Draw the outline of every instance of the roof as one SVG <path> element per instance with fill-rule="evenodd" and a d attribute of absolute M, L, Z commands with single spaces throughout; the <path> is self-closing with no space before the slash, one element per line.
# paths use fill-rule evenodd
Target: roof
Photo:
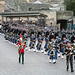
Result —
<path fill-rule="evenodd" d="M 43 17 L 47 17 L 48 16 L 37 11 L 28 11 L 26 12 L 3 12 L 1 13 L 0 11 L 0 15 L 4 17 L 35 17 L 39 16 Z"/>

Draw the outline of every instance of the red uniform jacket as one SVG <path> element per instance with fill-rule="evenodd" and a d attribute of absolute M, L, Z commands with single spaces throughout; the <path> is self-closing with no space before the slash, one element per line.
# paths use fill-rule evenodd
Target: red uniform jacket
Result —
<path fill-rule="evenodd" d="M 24 53 L 24 49 L 27 47 L 24 45 L 23 44 L 23 48 L 18 51 L 18 53 Z M 17 43 L 18 46 L 22 44 L 21 43 Z"/>

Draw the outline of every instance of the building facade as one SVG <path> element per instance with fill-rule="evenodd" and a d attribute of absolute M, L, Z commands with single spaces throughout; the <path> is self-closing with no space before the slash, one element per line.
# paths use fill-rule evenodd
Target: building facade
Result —
<path fill-rule="evenodd" d="M 46 18 L 43 18 L 39 16 L 38 19 L 46 19 L 44 21 L 47 21 L 45 22 L 46 24 L 46 25 L 55 27 L 55 28 L 59 26 L 60 24 L 60 29 L 67 29 L 68 26 L 69 28 L 69 23 L 72 27 L 73 25 L 72 26 L 73 16 L 73 11 L 68 11 L 66 10 L 66 6 L 63 4 L 64 0 L 10 0 L 12 1 L 8 0 L 5 0 L 5 12 L 11 12 L 9 13 L 14 12 L 24 12 L 28 11 L 29 12 L 33 12 L 34 10 L 34 12 L 38 11 L 38 12 L 47 16 Z"/>

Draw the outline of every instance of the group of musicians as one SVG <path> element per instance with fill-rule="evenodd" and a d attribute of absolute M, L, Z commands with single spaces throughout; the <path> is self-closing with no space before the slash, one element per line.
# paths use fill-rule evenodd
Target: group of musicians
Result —
<path fill-rule="evenodd" d="M 26 50 L 28 49 L 30 51 L 38 52 L 40 51 L 46 55 L 48 55 L 49 59 L 49 62 L 55 64 L 58 57 L 61 57 L 63 59 L 65 55 L 66 57 L 66 62 L 67 68 L 66 68 L 68 72 L 69 67 L 69 63 L 70 61 L 71 68 L 71 72 L 74 72 L 73 67 L 73 55 L 74 57 L 74 61 L 75 59 L 75 33 L 66 33 L 62 32 L 64 33 L 55 32 L 47 30 L 45 32 L 40 30 L 36 32 L 33 30 L 29 32 L 24 31 L 26 30 L 21 30 L 9 28 L 10 29 L 6 29 L 5 32 L 5 39 L 13 43 L 13 44 L 17 44 L 15 45 L 19 46 L 18 52 L 19 54 L 19 63 L 21 63 L 21 55 L 22 57 L 22 64 L 24 64 L 24 49 Z M 29 47 L 28 45 L 28 41 L 30 40 Z M 69 36 L 66 36 L 67 35 Z"/>

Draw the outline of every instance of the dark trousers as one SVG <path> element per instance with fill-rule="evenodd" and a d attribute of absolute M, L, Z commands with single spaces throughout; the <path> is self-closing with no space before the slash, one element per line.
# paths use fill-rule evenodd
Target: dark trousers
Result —
<path fill-rule="evenodd" d="M 22 63 L 24 63 L 24 53 L 19 53 L 19 64 L 21 61 L 21 55 L 22 57 Z"/>
<path fill-rule="evenodd" d="M 73 70 L 73 56 L 72 55 L 70 56 L 66 56 L 67 64 L 66 62 L 67 66 L 67 71 L 69 68 L 69 63 L 70 61 L 71 71 Z"/>
<path fill-rule="evenodd" d="M 74 55 L 74 59 L 75 61 L 75 57 Z"/>

